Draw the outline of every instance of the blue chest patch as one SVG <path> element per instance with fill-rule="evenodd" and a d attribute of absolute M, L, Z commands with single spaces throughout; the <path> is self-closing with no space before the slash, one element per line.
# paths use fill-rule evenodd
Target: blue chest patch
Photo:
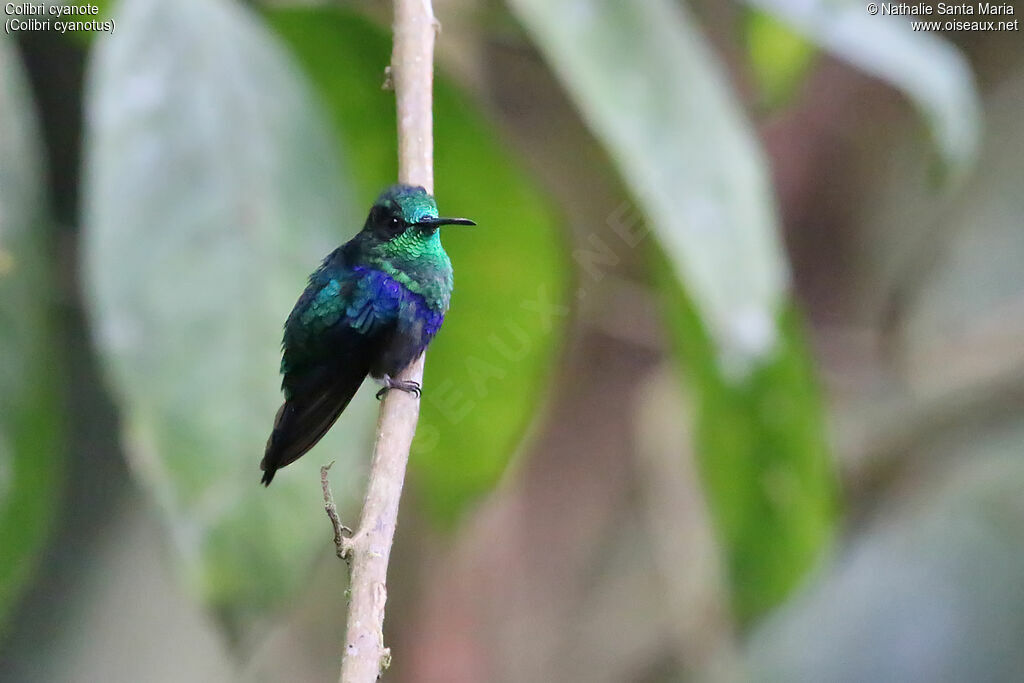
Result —
<path fill-rule="evenodd" d="M 424 347 L 437 332 L 443 321 L 443 313 L 432 309 L 421 295 L 411 292 L 403 285 L 382 271 L 359 266 L 353 269 L 357 279 L 345 313 L 349 325 L 363 333 L 369 333 L 382 325 L 397 323 L 398 331 L 419 338 Z"/>

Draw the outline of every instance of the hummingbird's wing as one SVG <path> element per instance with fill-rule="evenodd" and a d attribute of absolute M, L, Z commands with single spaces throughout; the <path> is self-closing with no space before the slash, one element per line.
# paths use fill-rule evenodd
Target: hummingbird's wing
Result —
<path fill-rule="evenodd" d="M 261 468 L 264 472 L 262 483 L 269 484 L 276 470 L 293 462 L 310 450 L 326 433 L 344 410 L 366 377 L 372 361 L 376 344 L 372 338 L 367 338 L 351 327 L 347 334 L 335 335 L 342 361 L 327 361 L 291 375 L 287 381 L 291 385 L 290 396 L 278 411 L 271 436 L 268 440 Z"/>
<path fill-rule="evenodd" d="M 341 252 L 334 252 L 311 278 L 309 285 L 296 305 L 285 326 L 283 370 L 286 401 L 279 410 L 261 464 L 264 484 L 269 485 L 277 469 L 292 463 L 313 447 L 333 425 L 363 382 L 394 323 L 375 313 L 375 302 L 361 285 L 361 275 L 346 267 Z"/>

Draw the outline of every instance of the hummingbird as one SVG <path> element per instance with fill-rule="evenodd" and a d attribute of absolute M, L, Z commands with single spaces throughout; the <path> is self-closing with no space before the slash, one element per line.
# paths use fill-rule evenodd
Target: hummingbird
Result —
<path fill-rule="evenodd" d="M 376 398 L 380 399 L 391 388 L 420 395 L 421 387 L 415 382 L 395 378 L 424 351 L 439 330 L 449 306 L 453 285 L 452 264 L 440 241 L 439 227 L 449 225 L 476 225 L 470 219 L 438 217 L 436 201 L 423 187 L 397 184 L 385 189 L 374 203 L 360 233 L 328 255 L 312 275 L 284 325 L 282 365 L 284 403 L 278 410 L 260 467 L 263 472 L 262 484 L 269 485 L 278 469 L 290 464 L 311 449 L 330 429 L 368 375 L 384 384 Z"/>

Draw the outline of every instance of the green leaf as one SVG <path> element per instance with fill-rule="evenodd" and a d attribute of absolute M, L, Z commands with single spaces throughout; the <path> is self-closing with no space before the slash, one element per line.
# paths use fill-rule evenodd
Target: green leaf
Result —
<path fill-rule="evenodd" d="M 980 102 L 972 72 L 966 59 L 953 44 L 934 33 L 913 30 L 906 18 L 869 14 L 863 0 L 747 0 L 748 4 L 773 15 L 824 49 L 901 90 L 909 97 L 924 117 L 952 179 L 957 180 L 973 167 L 978 152 L 981 130 Z"/>
<path fill-rule="evenodd" d="M 816 49 L 806 40 L 770 14 L 756 10 L 750 10 L 744 14 L 744 33 L 752 69 L 764 105 L 770 108 L 776 108 L 791 100 L 811 67 Z"/>
<path fill-rule="evenodd" d="M 96 44 L 87 84 L 85 271 L 94 332 L 121 410 L 131 465 L 166 517 L 190 588 L 208 604 L 235 618 L 272 606 L 302 585 L 313 557 L 331 543 L 316 471 L 322 462 L 340 460 L 332 472 L 338 504 L 357 500 L 369 448 L 373 403 L 369 395 L 351 406 L 322 446 L 278 476 L 269 490 L 259 486 L 259 464 L 280 398 L 278 374 L 282 324 L 317 262 L 346 237 L 354 216 L 326 122 L 320 118 L 301 74 L 260 23 L 246 9 L 226 0 L 123 0 L 116 11 L 117 32 Z"/>
<path fill-rule="evenodd" d="M 733 607 L 740 622 L 748 622 L 781 602 L 819 560 L 833 538 L 836 513 L 836 482 L 825 438 L 820 394 L 812 369 L 798 314 L 789 306 L 779 314 L 780 342 L 773 357 L 739 382 L 722 374 L 715 362 L 715 351 L 689 298 L 675 280 L 664 257 L 658 255 L 655 268 L 663 296 L 665 317 L 677 355 L 682 361 L 684 380 L 691 385 L 696 404 L 696 449 L 698 465 L 731 578 Z"/>
<path fill-rule="evenodd" d="M 456 286 L 450 312 L 427 356 L 424 397 L 410 467 L 423 504 L 442 523 L 452 523 L 471 501 L 492 488 L 508 464 L 543 396 L 566 320 L 567 268 L 560 228 L 549 204 L 472 105 L 440 73 L 435 80 L 435 157 L 436 193 L 442 212 L 472 217 L 480 227 L 446 232 L 444 239 L 454 265 Z M 384 31 L 354 15 L 333 9 L 271 11 L 271 21 L 302 61 L 332 115 L 347 158 L 351 159 L 364 204 L 368 207 L 378 191 L 396 178 L 395 112 L 393 94 L 381 89 L 390 56 L 390 39 Z"/>
<path fill-rule="evenodd" d="M 685 10 L 669 0 L 623 3 L 612 0 L 577 0 L 553 4 L 542 0 L 512 0 L 512 5 L 579 106 L 584 117 L 616 161 L 665 255 L 655 269 L 667 302 L 667 319 L 698 405 L 697 438 L 701 469 L 710 505 L 731 574 L 736 613 L 746 621 L 783 599 L 828 545 L 834 523 L 835 483 L 824 441 L 820 403 L 796 316 L 787 302 L 788 274 L 777 230 L 774 207 L 761 152 L 717 65 Z"/>
<path fill-rule="evenodd" d="M 59 505 L 62 419 L 58 394 L 58 364 L 51 314 L 53 287 L 51 267 L 48 258 L 48 222 L 41 165 L 42 149 L 26 81 L 15 47 L 0 35 L 0 549 L 0 621 L 4 620 L 31 576 Z"/>
<path fill-rule="evenodd" d="M 62 7 L 73 5 L 84 8 L 87 13 L 83 14 L 73 14 L 66 12 L 62 15 L 48 15 L 51 27 L 57 30 L 59 21 L 63 23 L 61 34 L 72 39 L 82 45 L 91 45 L 98 38 L 102 39 L 110 36 L 118 29 L 117 22 L 111 8 L 117 4 L 114 0 L 73 0 L 73 3 L 59 3 Z"/>

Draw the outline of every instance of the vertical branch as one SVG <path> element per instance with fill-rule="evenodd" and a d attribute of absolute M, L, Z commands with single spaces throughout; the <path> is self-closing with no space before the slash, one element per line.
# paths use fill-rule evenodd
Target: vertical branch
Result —
<path fill-rule="evenodd" d="M 431 0 L 394 0 L 394 38 L 391 69 L 396 94 L 399 162 L 399 180 L 404 183 L 423 186 L 429 193 L 433 193 L 432 88 L 433 82 L 433 54 L 436 23 L 431 7 Z"/>
<path fill-rule="evenodd" d="M 381 407 L 367 491 L 358 529 L 345 545 L 351 565 L 350 599 L 340 681 L 344 683 L 367 683 L 375 680 L 390 665 L 390 652 L 384 645 L 382 632 L 386 597 L 386 575 L 409 452 L 419 414 L 419 399 L 404 391 L 387 392 Z M 432 91 L 435 23 L 430 0 L 394 0 L 394 41 L 391 70 L 396 95 L 399 151 L 399 181 L 424 187 L 433 193 Z M 402 373 L 401 379 L 422 383 L 424 359 L 422 355 Z"/>

